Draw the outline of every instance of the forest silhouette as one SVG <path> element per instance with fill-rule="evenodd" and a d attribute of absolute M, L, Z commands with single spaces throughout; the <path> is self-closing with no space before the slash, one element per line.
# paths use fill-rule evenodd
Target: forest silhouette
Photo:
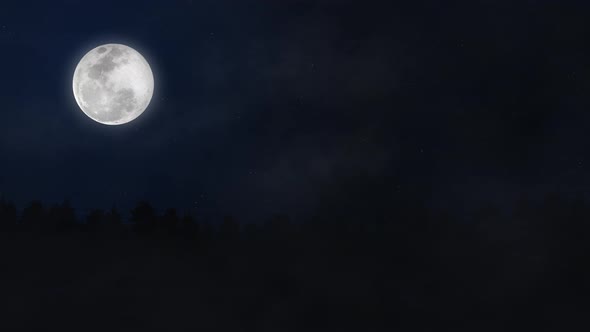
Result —
<path fill-rule="evenodd" d="M 147 201 L 140 202 L 131 210 L 127 222 L 117 209 L 91 211 L 80 219 L 68 202 L 50 206 L 36 200 L 20 211 L 5 199 L 0 201 L 0 250 L 2 254 L 1 313 L 3 330 L 59 327 L 63 330 L 103 331 L 107 330 L 127 331 L 137 328 L 162 330 L 257 331 L 424 331 L 572 330 L 586 323 L 589 296 L 590 206 L 584 200 L 548 194 L 543 200 L 518 199 L 508 213 L 493 207 L 478 208 L 465 220 L 459 220 L 446 212 L 429 208 L 418 201 L 389 205 L 368 199 L 358 207 L 333 201 L 307 221 L 293 222 L 285 215 L 277 215 L 264 222 L 244 225 L 229 215 L 217 223 L 206 223 L 172 209 L 159 213 Z"/>

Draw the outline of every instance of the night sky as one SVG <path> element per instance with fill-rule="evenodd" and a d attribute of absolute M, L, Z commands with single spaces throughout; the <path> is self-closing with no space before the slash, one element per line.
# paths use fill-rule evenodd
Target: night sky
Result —
<path fill-rule="evenodd" d="M 128 207 L 145 198 L 161 209 L 171 206 L 205 217 L 231 214 L 245 220 L 263 218 L 278 212 L 304 219 L 325 205 L 356 202 L 355 195 L 362 192 L 365 201 L 383 202 L 396 195 L 416 195 L 431 205 L 462 211 L 468 206 L 488 203 L 506 205 L 519 196 L 555 191 L 569 195 L 585 194 L 590 164 L 587 133 L 590 128 L 590 51 L 588 15 L 590 6 L 586 1 L 333 1 L 282 0 L 238 1 L 221 0 L 145 1 L 1 1 L 0 9 L 0 194 L 22 206 L 34 198 L 53 203 L 68 199 L 81 213 L 90 208 Z M 104 126 L 89 119 L 77 106 L 72 93 L 72 75 L 79 60 L 88 50 L 105 43 L 124 43 L 141 52 L 152 66 L 156 83 L 154 97 L 147 111 L 137 120 L 122 126 Z"/>

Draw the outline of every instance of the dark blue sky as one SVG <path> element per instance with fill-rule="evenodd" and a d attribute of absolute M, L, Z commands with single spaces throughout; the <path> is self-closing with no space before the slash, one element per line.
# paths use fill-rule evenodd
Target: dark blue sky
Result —
<path fill-rule="evenodd" d="M 0 15 L 0 193 L 22 205 L 33 198 L 56 203 L 66 198 L 83 211 L 91 207 L 130 206 L 141 199 L 150 199 L 159 209 L 170 205 L 202 215 L 232 214 L 249 220 L 280 212 L 296 216 L 310 215 L 323 205 L 354 204 L 356 195 L 368 190 L 365 200 L 385 201 L 400 193 L 419 196 L 436 205 L 460 207 L 477 200 L 497 202 L 526 193 L 550 190 L 584 194 L 588 179 L 587 133 L 589 128 L 588 101 L 590 52 L 586 19 L 589 6 L 581 2 L 447 1 L 196 1 L 57 1 L 47 2 L 1 1 Z M 71 79 L 78 60 L 91 48 L 103 43 L 125 43 L 141 52 L 152 66 L 156 80 L 154 100 L 144 115 L 128 125 L 113 127 L 96 124 L 77 108 L 71 90 Z"/>

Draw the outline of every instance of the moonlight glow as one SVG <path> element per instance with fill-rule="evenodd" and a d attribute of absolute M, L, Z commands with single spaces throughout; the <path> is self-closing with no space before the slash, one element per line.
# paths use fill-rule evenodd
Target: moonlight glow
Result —
<path fill-rule="evenodd" d="M 153 94 L 154 86 L 154 79 L 150 66 L 141 54 L 128 46 L 117 44 L 107 44 L 95 48 L 86 54 L 80 61 L 75 71 L 73 79 L 73 91 L 77 103 L 84 113 L 97 122 L 108 125 L 120 125 L 132 121 L 141 115 L 149 104 Z"/>

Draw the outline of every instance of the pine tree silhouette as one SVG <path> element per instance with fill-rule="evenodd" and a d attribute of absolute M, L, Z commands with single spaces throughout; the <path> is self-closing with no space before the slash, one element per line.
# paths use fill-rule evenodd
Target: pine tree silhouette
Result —
<path fill-rule="evenodd" d="M 12 231 L 15 229 L 17 220 L 17 210 L 14 204 L 10 203 L 3 199 L 0 199 L 0 231 Z"/>
<path fill-rule="evenodd" d="M 134 224 L 137 231 L 141 233 L 153 233 L 156 228 L 157 219 L 155 211 L 149 202 L 145 201 L 140 201 L 137 205 L 131 212 L 131 220 Z"/>

